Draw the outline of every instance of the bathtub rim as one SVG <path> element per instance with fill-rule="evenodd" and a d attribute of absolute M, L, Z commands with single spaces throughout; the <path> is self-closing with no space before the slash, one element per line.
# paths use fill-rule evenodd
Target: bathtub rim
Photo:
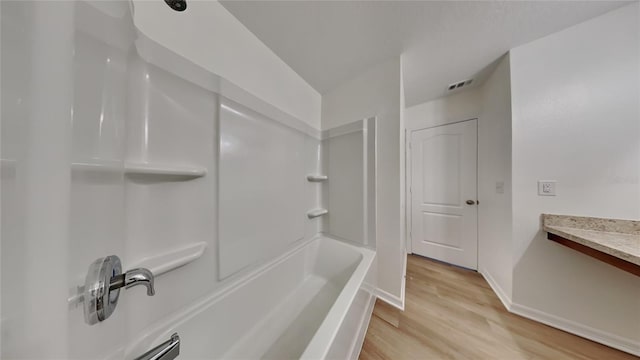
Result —
<path fill-rule="evenodd" d="M 365 247 L 361 247 L 325 236 L 323 237 L 336 241 L 341 245 L 350 248 L 354 248 L 362 254 L 362 259 L 353 273 L 343 288 L 318 329 L 300 357 L 300 359 L 325 359 L 338 333 L 345 318 L 353 303 L 358 292 L 361 288 L 366 286 L 364 282 L 370 270 L 376 255 L 375 251 Z M 370 295 L 375 296 L 372 290 Z"/>
<path fill-rule="evenodd" d="M 322 357 L 326 356 L 348 310 L 355 297 L 360 286 L 346 294 L 344 289 L 351 288 L 355 282 L 356 274 L 361 286 L 370 268 L 376 253 L 370 249 L 349 244 L 326 235 L 321 233 L 309 239 L 301 241 L 279 256 L 241 276 L 231 283 L 227 284 L 180 310 L 154 323 L 145 329 L 143 333 L 124 346 L 124 359 L 132 359 L 169 338 L 176 328 L 191 320 L 207 307 L 211 306 L 245 285 L 286 261 L 298 252 L 318 241 L 326 239 L 336 242 L 341 246 L 353 249 L 361 254 L 361 259 L 353 273 L 341 291 L 338 297 L 327 313 L 325 318 L 302 354 L 302 359 L 313 343 L 315 349 L 321 344 L 325 344 Z M 338 323 L 333 331 L 323 330 L 327 334 L 329 341 L 318 341 L 317 336 L 320 331 L 327 328 L 325 324 L 330 315 L 334 314 L 337 302 L 344 303 L 349 298 L 348 306 L 343 306 Z M 331 323 L 336 323 L 335 318 Z"/>

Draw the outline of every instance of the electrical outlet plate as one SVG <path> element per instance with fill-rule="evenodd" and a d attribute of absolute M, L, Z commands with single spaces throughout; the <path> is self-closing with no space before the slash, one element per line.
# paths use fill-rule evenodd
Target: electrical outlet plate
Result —
<path fill-rule="evenodd" d="M 539 180 L 538 183 L 538 195 L 541 196 L 556 196 L 556 181 L 554 180 Z"/>

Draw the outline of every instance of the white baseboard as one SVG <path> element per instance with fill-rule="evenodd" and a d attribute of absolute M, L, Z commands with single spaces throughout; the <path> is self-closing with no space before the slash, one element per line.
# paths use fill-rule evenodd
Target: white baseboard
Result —
<path fill-rule="evenodd" d="M 395 307 L 401 310 L 402 311 L 404 311 L 404 303 L 403 299 L 389 293 L 383 290 L 378 288 L 377 290 L 376 288 L 376 294 L 378 298 Z M 403 281 L 404 283 L 404 278 Z"/>
<path fill-rule="evenodd" d="M 510 312 L 547 325 L 608 346 L 640 357 L 640 342 L 613 334 L 579 323 L 540 311 L 536 309 L 512 302 Z"/>
<path fill-rule="evenodd" d="M 479 273 L 483 276 L 494 292 L 498 297 L 504 306 L 508 311 L 511 311 L 512 303 L 511 297 L 506 293 L 490 274 L 484 269 L 479 269 Z"/>
<path fill-rule="evenodd" d="M 567 332 L 608 346 L 640 357 L 640 342 L 603 331 L 560 317 L 529 307 L 513 302 L 489 273 L 483 270 L 479 270 L 482 275 L 508 311 L 521 316 L 544 324 Z"/>
<path fill-rule="evenodd" d="M 347 358 L 351 360 L 356 360 L 359 358 L 369 325 L 371 319 L 376 298 L 375 296 L 371 296 L 369 303 L 365 312 L 359 328 L 358 333 L 351 351 L 351 355 Z"/>

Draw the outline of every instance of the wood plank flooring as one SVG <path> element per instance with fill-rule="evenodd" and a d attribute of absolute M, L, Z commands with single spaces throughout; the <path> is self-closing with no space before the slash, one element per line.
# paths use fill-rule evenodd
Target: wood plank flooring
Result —
<path fill-rule="evenodd" d="M 539 323 L 508 312 L 480 274 L 413 255 L 408 255 L 405 312 L 400 311 L 378 300 L 368 328 L 360 358 L 364 360 L 443 359 L 500 359 L 511 360 L 524 359 L 531 360 L 592 359 L 597 360 L 640 359 L 634 356 Z"/>

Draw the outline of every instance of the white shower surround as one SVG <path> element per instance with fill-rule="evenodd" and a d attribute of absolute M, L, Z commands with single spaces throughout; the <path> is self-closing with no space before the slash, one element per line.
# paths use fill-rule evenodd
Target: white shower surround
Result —
<path fill-rule="evenodd" d="M 226 332 L 243 322 L 254 307 L 241 307 L 238 299 L 266 306 L 264 316 L 299 284 L 309 288 L 327 281 L 338 284 L 327 298 L 318 297 L 324 311 L 304 311 L 317 325 L 307 341 L 289 344 L 308 348 L 302 356 L 340 358 L 357 355 L 373 305 L 375 283 L 374 252 L 319 237 L 322 218 L 306 219 L 306 211 L 322 205 L 319 183 L 306 182 L 306 175 L 320 172 L 320 131 L 267 103 L 221 77 L 198 66 L 140 33 L 131 21 L 128 2 L 21 2 L 3 3 L 3 66 L 10 66 L 12 76 L 3 79 L 2 168 L 2 265 L 3 281 L 2 357 L 133 359 L 161 340 L 152 334 L 166 333 L 179 317 L 216 299 L 227 299 L 237 306 L 225 309 L 230 321 L 181 330 L 183 359 L 215 340 L 214 331 Z M 285 243 L 223 279 L 219 277 L 218 195 L 219 165 L 220 104 L 229 100 L 304 135 L 306 140 L 302 149 L 305 167 L 297 169 L 304 186 L 304 202 L 299 210 L 304 223 L 304 239 L 280 239 Z M 124 290 L 114 316 L 95 326 L 85 325 L 77 291 L 91 262 L 98 257 L 112 254 L 121 256 L 126 271 L 137 265 L 149 267 L 157 273 L 155 297 L 148 297 L 136 290 Z M 312 290 L 298 292 L 293 302 L 302 306 Z M 348 276 L 334 276 L 323 271 L 347 269 L 356 269 Z M 191 330 L 211 336 L 199 343 Z M 250 335 L 246 326 L 233 334 Z M 215 343 L 230 350 L 231 341 Z M 275 322 L 284 334 L 286 322 Z M 36 40 L 35 46 L 22 46 Z M 273 274 L 283 275 L 268 281 Z M 37 297 L 29 289 L 38 289 Z M 23 80 L 33 73 L 31 81 Z"/>
<path fill-rule="evenodd" d="M 124 353 L 125 359 L 131 359 L 160 343 L 177 331 L 182 339 L 181 357 L 188 359 L 238 358 L 243 359 L 272 358 L 276 359 L 289 358 L 317 359 L 332 358 L 357 359 L 361 348 L 375 301 L 376 278 L 375 251 L 352 245 L 321 235 L 323 227 L 322 219 L 306 220 L 301 238 L 290 237 L 279 239 L 273 234 L 263 238 L 253 237 L 256 245 L 263 240 L 273 244 L 273 248 L 264 248 L 261 257 L 259 252 L 244 260 L 244 264 L 230 271 L 218 270 L 218 282 L 211 292 L 195 302 L 172 313 L 142 330 L 142 336 L 128 345 Z M 312 205 L 322 205 L 321 184 L 307 183 L 305 173 L 324 172 L 320 147 L 321 133 L 303 122 L 285 114 L 234 85 L 182 58 L 139 33 L 135 44 L 143 60 L 185 80 L 198 85 L 218 98 L 217 136 L 224 137 L 231 122 L 234 128 L 241 117 L 265 127 L 261 133 L 274 126 L 289 129 L 273 141 L 287 141 L 302 136 L 303 141 L 294 141 L 297 145 L 290 150 L 302 152 L 304 166 L 294 166 L 293 172 L 300 171 L 300 179 L 306 183 L 304 193 L 287 194 L 291 196 L 303 196 L 305 200 L 293 207 L 300 207 L 300 215 L 305 216 L 304 210 Z M 220 218 L 223 207 L 234 206 L 231 201 L 221 201 L 220 175 L 227 168 L 223 166 L 224 152 L 220 147 L 217 162 L 218 209 L 216 215 Z M 217 239 L 217 262 L 219 267 L 226 253 L 222 252 L 225 233 L 219 233 Z M 252 152 L 259 151 L 261 147 L 250 145 L 242 151 L 251 158 L 235 160 L 255 162 Z M 274 207 L 261 210 L 278 212 L 282 204 L 271 202 Z M 244 217 L 233 221 L 243 221 L 252 226 L 254 217 Z M 233 130 L 232 135 L 244 136 L 248 134 L 246 129 L 240 132 Z M 261 176 L 269 173 L 257 171 L 256 175 Z M 277 177 L 283 174 L 270 174 Z"/>
<path fill-rule="evenodd" d="M 285 230 L 280 238 L 270 230 L 266 236 L 251 236 L 245 250 L 261 246 L 262 251 L 244 252 L 248 259 L 241 259 L 241 248 L 228 248 L 228 234 L 217 229 L 217 265 L 222 265 L 223 257 L 232 255 L 239 264 L 229 271 L 218 268 L 218 281 L 209 293 L 198 300 L 167 315 L 141 330 L 142 336 L 128 344 L 124 352 L 125 359 L 132 359 L 165 340 L 174 332 L 178 332 L 182 338 L 181 357 L 188 359 L 256 359 L 260 358 L 357 359 L 375 302 L 376 275 L 374 250 L 352 245 L 321 235 L 324 229 L 320 219 L 306 219 L 303 228 L 291 234 Z M 306 218 L 306 210 L 322 204 L 321 184 L 307 182 L 305 173 L 324 172 L 320 145 L 321 133 L 295 118 L 290 117 L 221 78 L 204 70 L 139 34 L 136 45 L 143 60 L 188 82 L 195 83 L 211 94 L 218 107 L 216 132 L 222 140 L 227 135 L 248 140 L 251 125 L 245 124 L 242 130 L 237 129 L 241 121 L 248 121 L 263 136 L 276 127 L 281 131 L 272 141 L 290 143 L 290 151 L 299 152 L 304 164 L 298 163 L 278 174 L 258 170 L 259 151 L 272 150 L 268 142 L 260 146 L 255 139 L 244 144 L 242 157 L 234 159 L 234 167 L 242 162 L 246 169 L 255 165 L 257 179 L 265 175 L 273 177 L 294 176 L 304 183 L 303 192 L 289 188 L 279 191 L 280 196 L 303 196 L 302 200 L 283 208 L 285 201 L 277 202 L 275 197 L 268 202 L 239 204 L 238 198 L 223 200 L 221 192 L 242 185 L 228 182 L 225 186 L 221 183 L 222 171 L 234 173 L 224 160 L 226 155 L 220 143 L 216 161 L 217 209 L 218 221 L 233 221 L 265 229 L 274 224 L 254 221 L 255 217 L 270 211 L 279 212 L 298 208 L 301 220 Z M 234 216 L 224 219 L 220 213 L 232 206 L 259 207 L 251 216 Z M 259 181 L 245 189 L 255 195 L 263 194 L 257 188 Z M 260 242 L 268 242 L 271 246 L 264 247 Z M 288 236 L 299 233 L 301 237 Z"/>

